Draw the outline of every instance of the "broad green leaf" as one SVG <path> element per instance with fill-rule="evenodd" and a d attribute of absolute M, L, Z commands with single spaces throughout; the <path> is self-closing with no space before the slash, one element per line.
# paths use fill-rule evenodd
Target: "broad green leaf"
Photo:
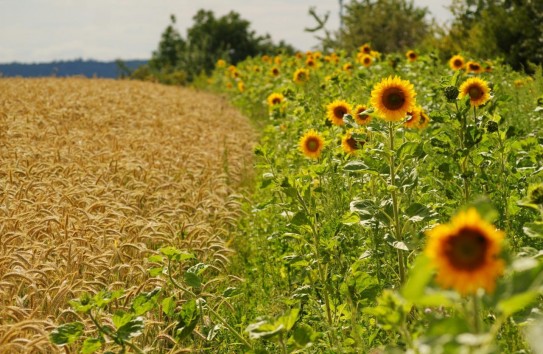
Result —
<path fill-rule="evenodd" d="M 523 230 L 526 235 L 533 238 L 538 238 L 543 237 L 543 223 L 541 222 L 535 222 L 531 223 L 528 223 L 524 224 Z"/>
<path fill-rule="evenodd" d="M 87 338 L 83 343 L 81 350 L 81 354 L 91 354 L 101 349 L 103 340 L 99 338 Z"/>
<path fill-rule="evenodd" d="M 313 330 L 309 325 L 305 324 L 300 324 L 294 329 L 293 334 L 293 338 L 295 342 L 298 347 L 303 348 L 307 346 L 311 341 L 312 336 L 313 334 Z"/>
<path fill-rule="evenodd" d="M 195 259 L 196 257 L 191 253 L 184 252 L 172 246 L 166 246 L 168 247 L 163 247 L 159 249 L 159 251 L 170 259 L 181 262 L 190 259 Z"/>
<path fill-rule="evenodd" d="M 83 334 L 84 328 L 84 324 L 80 322 L 72 322 L 61 325 L 53 330 L 50 335 L 50 339 L 52 343 L 62 346 L 68 344 L 75 342 Z"/>
<path fill-rule="evenodd" d="M 185 272 L 184 277 L 185 282 L 190 286 L 194 288 L 198 288 L 201 286 L 202 282 L 201 278 L 196 274 L 191 272 Z"/>
<path fill-rule="evenodd" d="M 353 212 L 346 212 L 342 217 L 342 221 L 341 219 L 342 224 L 350 226 L 353 225 L 357 224 L 360 220 L 360 217 L 356 214 Z"/>
<path fill-rule="evenodd" d="M 153 267 L 149 269 L 148 268 L 148 272 L 151 277 L 155 277 L 163 273 L 164 268 L 162 267 Z"/>
<path fill-rule="evenodd" d="M 140 294 L 133 300 L 132 305 L 133 312 L 137 316 L 141 315 L 155 308 L 158 304 L 158 296 L 160 295 L 161 287 L 157 287 L 150 292 L 144 292 Z"/>
<path fill-rule="evenodd" d="M 132 319 L 116 330 L 117 337 L 125 341 L 126 340 L 136 337 L 142 334 L 144 327 L 143 317 L 140 316 Z"/>
<path fill-rule="evenodd" d="M 93 297 L 93 300 L 97 307 L 102 308 L 107 305 L 113 301 L 118 299 L 119 298 L 124 294 L 124 289 L 119 289 L 121 290 L 111 291 L 101 291 Z"/>
<path fill-rule="evenodd" d="M 118 311 L 113 315 L 112 320 L 114 325 L 116 329 L 118 329 L 128 323 L 134 318 L 134 314 L 127 312 L 122 311 Z"/>
<path fill-rule="evenodd" d="M 285 327 L 286 331 L 290 331 L 296 322 L 298 318 L 298 315 L 300 310 L 299 308 L 295 308 L 290 310 L 287 314 L 280 317 L 277 322 L 281 324 Z"/>
<path fill-rule="evenodd" d="M 309 220 L 306 214 L 302 211 L 298 211 L 291 220 L 291 223 L 294 225 L 299 226 L 309 224 Z"/>
<path fill-rule="evenodd" d="M 532 289 L 531 291 L 527 291 L 523 293 L 510 297 L 499 302 L 497 306 L 500 311 L 507 317 L 523 309 L 530 304 L 536 300 L 540 292 Z"/>
<path fill-rule="evenodd" d="M 417 257 L 412 268 L 409 273 L 409 276 L 407 281 L 403 287 L 401 293 L 404 298 L 412 302 L 416 303 L 417 299 L 418 299 L 424 295 L 427 284 L 430 282 L 434 274 L 431 270 L 431 264 L 430 259 L 423 254 L 422 254 Z"/>
<path fill-rule="evenodd" d="M 152 262 L 159 263 L 163 262 L 163 256 L 156 254 L 148 257 L 149 262 Z"/>
<path fill-rule="evenodd" d="M 266 321 L 261 321 L 256 323 L 250 324 L 245 330 L 249 335 L 250 339 L 270 339 L 279 333 L 284 332 L 284 325 L 278 323 L 272 324 Z"/>
<path fill-rule="evenodd" d="M 163 313 L 170 317 L 172 317 L 174 314 L 175 309 L 176 305 L 175 301 L 172 295 L 169 297 L 163 299 L 161 304 Z"/>
<path fill-rule="evenodd" d="M 194 299 L 188 301 L 183 305 L 181 310 L 179 314 L 180 316 L 179 322 L 176 328 L 176 337 L 181 340 L 191 334 L 194 329 L 200 318 L 196 302 Z"/>

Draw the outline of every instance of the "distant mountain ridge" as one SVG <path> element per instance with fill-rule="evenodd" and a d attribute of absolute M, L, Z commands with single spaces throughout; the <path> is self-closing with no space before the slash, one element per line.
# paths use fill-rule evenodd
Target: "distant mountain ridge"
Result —
<path fill-rule="evenodd" d="M 45 63 L 10 63 L 0 64 L 0 77 L 13 77 L 17 76 L 24 77 L 49 77 L 54 76 L 61 77 L 81 75 L 88 77 L 111 78 L 116 78 L 127 74 L 142 65 L 146 64 L 148 60 L 121 60 L 102 62 L 104 61 L 75 59 L 77 60 L 57 61 Z"/>

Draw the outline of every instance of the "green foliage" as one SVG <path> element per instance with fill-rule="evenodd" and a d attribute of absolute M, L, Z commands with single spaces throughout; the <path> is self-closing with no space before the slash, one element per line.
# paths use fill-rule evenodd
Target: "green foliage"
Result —
<path fill-rule="evenodd" d="M 346 7 L 346 12 L 343 19 L 345 25 L 338 34 L 337 43 L 339 47 L 350 51 L 354 50 L 364 43 L 371 43 L 372 48 L 378 51 L 387 53 L 396 52 L 416 48 L 428 34 L 429 25 L 425 17 L 428 13 L 428 9 L 416 7 L 411 0 L 383 0 L 379 1 L 369 0 L 353 0 Z"/>
<path fill-rule="evenodd" d="M 524 69 L 533 72 L 532 64 L 539 65 L 543 64 L 543 46 L 541 40 L 543 33 L 543 5 L 542 1 L 519 0 L 515 1 L 507 0 L 486 0 L 482 1 L 468 0 L 454 0 L 451 9 L 455 18 L 448 34 L 450 43 L 454 45 L 456 51 L 464 50 L 483 58 L 501 57 L 516 70 Z"/>

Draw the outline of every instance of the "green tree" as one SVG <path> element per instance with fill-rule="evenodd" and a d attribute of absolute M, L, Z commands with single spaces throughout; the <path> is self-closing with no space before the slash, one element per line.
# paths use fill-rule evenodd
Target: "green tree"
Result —
<path fill-rule="evenodd" d="M 470 52 L 478 57 L 491 57 L 500 56 L 515 69 L 528 69 L 530 63 L 539 65 L 543 63 L 543 1 L 523 0 L 453 0 L 451 11 L 455 18 L 449 32 L 449 42 L 457 45 L 459 49 Z"/>
<path fill-rule="evenodd" d="M 366 42 L 371 43 L 373 49 L 386 53 L 395 52 L 417 47 L 428 34 L 429 25 L 425 18 L 428 13 L 427 8 L 421 8 L 414 6 L 413 1 L 401 0 L 354 0 L 346 6 L 346 13 L 343 19 L 344 25 L 338 35 L 338 44 L 341 49 L 354 50 Z"/>
<path fill-rule="evenodd" d="M 186 44 L 179 32 L 175 29 L 176 19 L 174 15 L 170 15 L 170 20 L 171 22 L 162 34 L 157 50 L 153 52 L 149 64 L 151 68 L 159 70 L 168 69 L 172 69 L 176 67 L 180 64 L 180 60 L 181 54 L 186 47 Z"/>

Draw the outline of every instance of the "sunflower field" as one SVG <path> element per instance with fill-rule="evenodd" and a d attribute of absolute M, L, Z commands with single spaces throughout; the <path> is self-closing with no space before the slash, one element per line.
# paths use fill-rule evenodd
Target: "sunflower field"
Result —
<path fill-rule="evenodd" d="M 540 67 L 532 76 L 513 71 L 508 66 L 459 53 L 445 62 L 430 54 L 408 53 L 384 56 L 365 44 L 355 53 L 302 52 L 292 56 L 264 56 L 248 59 L 233 67 L 221 59 L 206 86 L 225 95 L 260 127 L 260 144 L 255 148 L 257 173 L 256 190 L 247 203 L 235 243 L 237 271 L 245 280 L 242 290 L 232 302 L 232 325 L 243 339 L 238 347 L 230 346 L 229 352 L 312 353 L 542 353 L 543 227 L 543 75 Z"/>

